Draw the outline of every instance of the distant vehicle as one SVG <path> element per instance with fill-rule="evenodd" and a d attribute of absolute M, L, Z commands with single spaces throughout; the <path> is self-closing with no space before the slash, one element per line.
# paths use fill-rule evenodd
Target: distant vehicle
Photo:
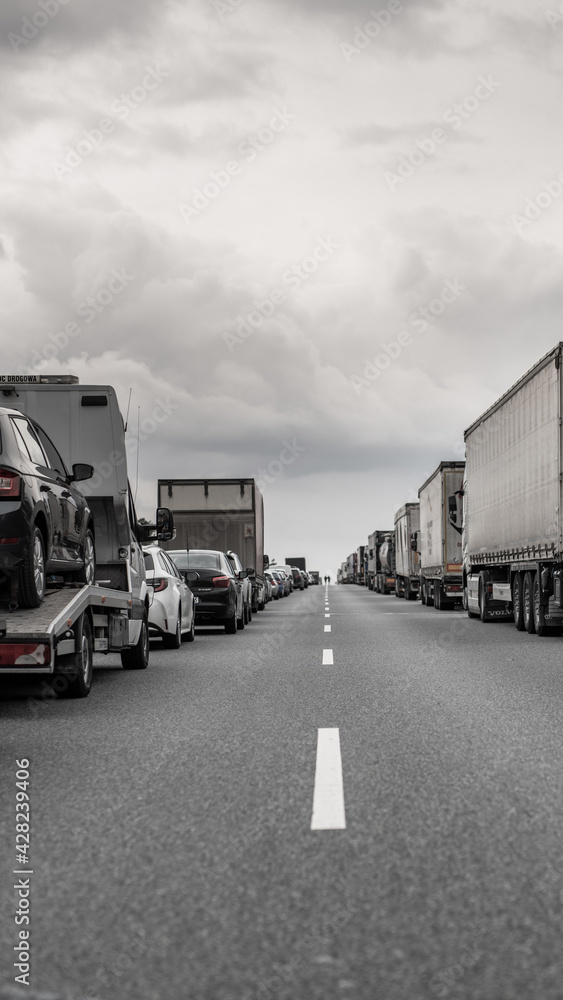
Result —
<path fill-rule="evenodd" d="M 244 608 L 245 624 L 249 624 L 252 619 L 252 583 L 249 577 L 244 572 L 242 564 L 238 556 L 235 552 L 229 551 L 226 554 L 232 563 L 234 568 L 236 577 L 242 582 L 243 604 Z"/>
<path fill-rule="evenodd" d="M 196 625 L 215 625 L 224 626 L 226 634 L 233 634 L 244 627 L 244 610 L 241 584 L 236 578 L 232 564 L 224 553 L 218 550 L 191 550 L 169 550 L 168 554 L 184 576 L 194 596 L 198 598 L 196 605 Z"/>
<path fill-rule="evenodd" d="M 395 526 L 394 538 L 396 570 L 395 593 L 397 597 L 403 597 L 408 600 L 417 598 L 420 584 L 420 560 L 417 548 L 417 535 L 420 530 L 420 506 L 418 502 L 411 502 L 404 505 L 396 512 L 394 520 Z"/>
<path fill-rule="evenodd" d="M 289 577 L 290 585 L 289 589 L 291 593 L 293 589 L 293 582 L 292 569 L 291 565 L 272 563 L 269 568 L 278 571 L 282 571 Z"/>
<path fill-rule="evenodd" d="M 315 585 L 319 585 L 320 583 L 320 575 L 319 571 L 310 571 L 311 584 Z"/>
<path fill-rule="evenodd" d="M 72 575 L 74 579 L 85 584 L 94 584 L 95 573 L 94 518 L 86 499 L 74 483 L 92 478 L 94 472 L 93 465 L 75 464 L 70 474 L 56 447 L 40 425 L 16 409 L 0 407 L 0 535 L 2 543 L 0 554 L 0 573 L 11 586 L 11 599 L 22 607 L 32 608 L 40 605 L 45 595 L 48 574 Z"/>
<path fill-rule="evenodd" d="M 282 597 L 286 596 L 286 585 L 284 577 L 281 572 L 277 571 L 275 567 L 271 567 L 269 571 L 274 580 L 278 587 L 278 597 Z"/>
<path fill-rule="evenodd" d="M 420 591 L 422 604 L 435 606 L 439 610 L 453 608 L 456 602 L 461 602 L 463 595 L 462 558 L 462 501 L 465 461 L 452 461 L 441 463 L 419 490 L 420 512 L 420 531 L 418 537 L 418 549 L 420 556 Z"/>
<path fill-rule="evenodd" d="M 250 580 L 252 593 L 251 608 L 253 613 L 262 610 L 265 602 L 264 587 L 264 570 L 267 564 L 264 555 L 264 511 L 263 498 L 255 479 L 173 479 L 158 479 L 158 495 L 174 513 L 176 536 L 174 544 L 164 548 L 204 549 L 208 547 L 214 551 L 236 552 Z"/>
<path fill-rule="evenodd" d="M 294 566 L 292 568 L 293 581 L 294 589 L 305 590 L 305 583 L 303 575 L 301 571 L 298 567 Z"/>
<path fill-rule="evenodd" d="M 356 549 L 354 565 L 354 582 L 363 587 L 365 583 L 365 551 L 366 547 L 363 545 Z"/>
<path fill-rule="evenodd" d="M 149 611 L 149 632 L 161 637 L 166 648 L 179 648 L 183 640 L 193 643 L 195 636 L 195 598 L 175 564 L 166 552 L 156 545 L 143 547 L 147 582 L 149 592 L 152 596 Z"/>
<path fill-rule="evenodd" d="M 395 564 L 394 531 L 376 531 L 375 552 L 375 566 L 376 570 L 374 584 L 374 588 L 377 593 L 384 594 L 391 594 L 395 592 L 395 586 L 396 582 L 395 573 Z"/>
<path fill-rule="evenodd" d="M 286 556 L 285 563 L 291 566 L 295 566 L 300 569 L 306 571 L 306 561 L 305 557 L 294 557 L 288 558 Z"/>
<path fill-rule="evenodd" d="M 279 582 L 274 576 L 270 569 L 265 572 L 265 579 L 267 583 L 269 592 L 269 600 L 278 600 L 280 596 L 279 589 Z"/>

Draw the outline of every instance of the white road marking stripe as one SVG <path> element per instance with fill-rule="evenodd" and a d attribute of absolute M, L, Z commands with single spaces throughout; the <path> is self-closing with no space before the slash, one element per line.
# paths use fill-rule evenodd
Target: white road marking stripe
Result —
<path fill-rule="evenodd" d="M 325 625 L 324 628 L 324 632 L 327 633 L 327 632 L 330 633 L 331 631 L 331 625 Z"/>
<path fill-rule="evenodd" d="M 315 779 L 311 825 L 311 830 L 346 829 L 343 782 L 339 730 L 335 729 L 318 729 L 318 735 Z"/>
<path fill-rule="evenodd" d="M 322 665 L 334 665 L 333 651 L 332 649 L 323 649 L 323 654 Z"/>
<path fill-rule="evenodd" d="M 325 616 L 325 618 L 329 618 L 331 617 L 330 614 L 326 613 Z"/>

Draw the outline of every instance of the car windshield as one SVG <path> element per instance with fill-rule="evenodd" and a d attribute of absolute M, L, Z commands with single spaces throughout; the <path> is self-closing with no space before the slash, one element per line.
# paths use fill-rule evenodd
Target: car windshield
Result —
<path fill-rule="evenodd" d="M 184 571 L 190 569 L 210 569 L 214 570 L 221 569 L 220 557 L 217 553 L 201 550 L 191 550 L 189 551 L 169 551 L 169 554 L 176 564 L 179 570 Z"/>

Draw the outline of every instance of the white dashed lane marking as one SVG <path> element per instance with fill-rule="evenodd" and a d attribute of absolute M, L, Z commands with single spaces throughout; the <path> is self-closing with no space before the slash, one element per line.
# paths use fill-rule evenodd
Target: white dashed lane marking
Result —
<path fill-rule="evenodd" d="M 333 649 L 323 649 L 323 654 L 322 665 L 334 665 Z"/>
<path fill-rule="evenodd" d="M 325 624 L 324 628 L 324 632 L 327 633 L 331 632 L 331 625 L 327 625 Z"/>
<path fill-rule="evenodd" d="M 318 729 L 318 736 L 315 779 L 311 825 L 311 830 L 346 829 L 346 825 L 339 729 L 323 729 Z"/>

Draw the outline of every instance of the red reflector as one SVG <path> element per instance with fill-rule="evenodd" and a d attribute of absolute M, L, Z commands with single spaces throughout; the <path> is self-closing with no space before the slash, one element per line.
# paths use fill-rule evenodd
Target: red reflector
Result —
<path fill-rule="evenodd" d="M 20 476 L 8 470 L 0 469 L 0 497 L 6 497 L 10 496 L 14 497 L 18 497 L 20 492 Z"/>
<path fill-rule="evenodd" d="M 0 545 L 3 544 L 16 544 L 19 542 L 19 538 L 0 538 Z"/>
<path fill-rule="evenodd" d="M 230 578 L 227 576 L 221 576 L 213 578 L 212 582 L 214 587 L 219 588 L 228 588 L 229 586 Z"/>
<path fill-rule="evenodd" d="M 5 666 L 41 666 L 50 664 L 51 654 L 50 645 L 45 643 L 31 643 L 0 643 L 0 667 Z"/>
<path fill-rule="evenodd" d="M 165 590 L 168 585 L 168 580 L 164 578 L 154 578 L 150 583 L 156 593 Z"/>

